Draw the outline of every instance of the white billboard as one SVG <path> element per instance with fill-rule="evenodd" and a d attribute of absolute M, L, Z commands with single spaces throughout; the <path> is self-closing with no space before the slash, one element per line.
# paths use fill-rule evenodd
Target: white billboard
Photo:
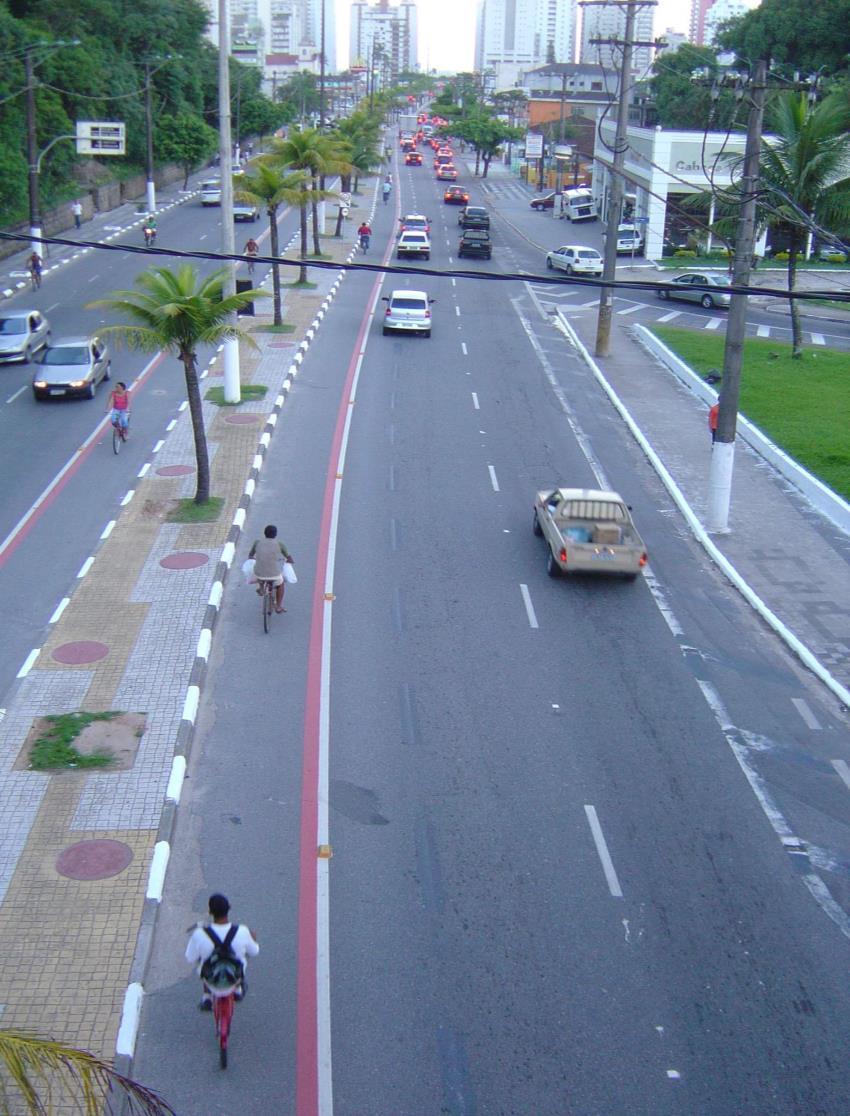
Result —
<path fill-rule="evenodd" d="M 76 121 L 76 148 L 78 154 L 103 156 L 108 155 L 125 155 L 125 124 L 121 122 L 106 122 Z"/>

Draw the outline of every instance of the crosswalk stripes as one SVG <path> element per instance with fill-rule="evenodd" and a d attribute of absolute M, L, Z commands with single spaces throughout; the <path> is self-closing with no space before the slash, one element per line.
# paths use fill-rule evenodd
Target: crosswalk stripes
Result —
<path fill-rule="evenodd" d="M 659 317 L 657 320 L 659 323 L 663 323 L 668 322 L 682 315 L 682 311 L 676 310 L 675 311 L 671 311 Z"/>
<path fill-rule="evenodd" d="M 704 328 L 707 330 L 718 330 L 724 319 L 718 318 L 711 318 L 706 324 Z"/>

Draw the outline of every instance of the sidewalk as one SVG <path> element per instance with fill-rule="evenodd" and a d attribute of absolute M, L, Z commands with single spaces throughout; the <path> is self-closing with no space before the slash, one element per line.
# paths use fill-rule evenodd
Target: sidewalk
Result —
<path fill-rule="evenodd" d="M 166 520 L 174 500 L 194 494 L 194 450 L 187 404 L 167 427 L 115 520 L 104 525 L 100 544 L 79 572 L 75 589 L 57 610 L 43 646 L 23 664 L 0 725 L 2 840 L 0 847 L 0 949 L 7 960 L 0 971 L 0 1011 L 4 1027 L 19 1028 L 75 1044 L 128 1068 L 133 1053 L 150 937 L 167 865 L 170 836 L 222 591 L 268 445 L 304 356 L 345 273 L 315 268 L 309 273 L 316 290 L 284 290 L 284 321 L 295 328 L 291 334 L 253 332 L 258 349 L 241 346 L 242 382 L 267 385 L 266 397 L 221 408 L 206 400 L 203 405 L 211 463 L 211 492 L 225 498 L 225 509 L 214 524 L 180 525 Z M 128 750 L 126 761 L 107 768 L 43 773 L 28 769 L 27 738 L 35 718 L 79 711 L 141 713 L 142 728 L 127 730 L 118 745 Z M 338 263 L 353 257 L 354 224 L 348 221 L 341 240 L 323 238 L 322 250 Z M 242 320 L 246 329 L 271 324 L 271 299 L 256 303 L 257 317 Z M 222 360 L 215 356 L 202 374 L 202 394 L 222 375 Z"/>

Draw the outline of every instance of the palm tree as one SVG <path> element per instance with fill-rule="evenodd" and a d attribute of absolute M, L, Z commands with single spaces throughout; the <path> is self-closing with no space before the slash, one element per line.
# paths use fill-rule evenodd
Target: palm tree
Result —
<path fill-rule="evenodd" d="M 335 196 L 330 192 L 320 190 L 318 186 L 318 176 L 328 173 L 340 173 L 329 138 L 315 129 L 310 129 L 300 132 L 291 132 L 286 140 L 275 142 L 268 160 L 282 167 L 287 167 L 294 171 L 302 171 L 309 175 L 312 188 L 308 191 L 305 184 L 300 201 L 301 219 L 301 257 L 307 256 L 307 204 L 312 206 L 314 249 L 316 255 L 320 254 L 318 230 L 317 203 L 323 198 Z M 302 266 L 301 282 L 306 282 L 306 267 Z"/>
<path fill-rule="evenodd" d="M 772 104 L 769 119 L 769 130 L 778 138 L 775 143 L 765 144 L 761 152 L 759 185 L 762 204 L 768 206 L 768 224 L 785 229 L 789 238 L 787 284 L 789 292 L 794 292 L 798 257 L 805 250 L 812 227 L 845 228 L 850 218 L 850 108 L 845 94 L 832 94 L 813 107 L 804 93 L 788 92 L 778 96 Z M 797 299 L 791 298 L 790 305 L 792 332 L 792 357 L 802 357 L 802 332 Z"/>
<path fill-rule="evenodd" d="M 256 290 L 245 291 L 227 298 L 223 297 L 226 269 L 220 269 L 201 279 L 194 267 L 187 264 L 174 271 L 164 267 L 151 268 L 137 277 L 136 283 L 140 290 L 117 291 L 109 298 L 97 300 L 89 305 L 109 309 L 127 317 L 132 324 L 107 326 L 100 332 L 117 337 L 133 349 L 150 352 L 164 350 L 175 355 L 183 365 L 194 438 L 197 472 L 195 504 L 207 503 L 210 493 L 209 460 L 198 375 L 196 349 L 200 344 L 215 345 L 232 338 L 242 338 L 254 343 L 239 327 L 230 321 L 230 316 L 256 297 L 265 297 L 263 292 Z"/>
<path fill-rule="evenodd" d="M 335 134 L 341 142 L 343 156 L 351 166 L 351 172 L 341 174 L 341 188 L 345 191 L 352 191 L 352 177 L 355 177 L 353 192 L 357 192 L 359 176 L 367 176 L 382 163 L 382 156 L 379 149 L 380 141 L 380 120 L 367 112 L 357 111 L 349 117 L 340 121 Z"/>
<path fill-rule="evenodd" d="M 108 1097 L 120 1095 L 127 1103 L 125 1110 L 129 1116 L 177 1116 L 171 1106 L 153 1091 L 122 1075 L 106 1062 L 91 1053 L 28 1033 L 14 1030 L 1 1030 L 0 1035 L 0 1106 L 3 1112 L 26 1111 L 32 1116 L 44 1116 L 53 1110 L 52 1092 L 56 1091 L 61 1102 L 75 1105 L 74 1110 L 89 1116 L 102 1116 Z"/>
<path fill-rule="evenodd" d="M 265 158 L 254 162 L 251 172 L 234 178 L 234 192 L 237 199 L 257 205 L 263 205 L 269 218 L 271 254 L 274 260 L 272 268 L 274 324 L 279 327 L 282 323 L 279 263 L 279 245 L 277 211 L 282 204 L 300 206 L 303 186 L 307 176 L 303 171 L 286 173 Z"/>

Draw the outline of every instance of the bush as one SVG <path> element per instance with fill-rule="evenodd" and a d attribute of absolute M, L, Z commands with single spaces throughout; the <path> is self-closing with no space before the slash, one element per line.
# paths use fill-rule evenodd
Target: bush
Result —
<path fill-rule="evenodd" d="M 776 261 L 787 262 L 789 258 L 789 253 L 786 251 L 780 251 L 773 254 L 772 259 Z"/>
<path fill-rule="evenodd" d="M 697 252 L 692 249 L 677 249 L 674 253 L 675 258 L 697 258 Z"/>

